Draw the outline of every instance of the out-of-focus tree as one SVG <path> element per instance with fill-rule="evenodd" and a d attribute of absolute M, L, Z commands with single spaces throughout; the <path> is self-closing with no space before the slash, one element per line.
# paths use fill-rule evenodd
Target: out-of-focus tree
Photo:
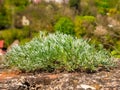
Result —
<path fill-rule="evenodd" d="M 69 6 L 72 8 L 74 8 L 76 13 L 79 13 L 80 11 L 80 4 L 81 0 L 69 0 Z"/>
<path fill-rule="evenodd" d="M 20 1 L 16 0 L 0 0 L 0 29 L 10 28 L 8 27 L 14 28 L 14 24 L 15 20 L 14 20 L 16 12 L 18 12 L 22 10 L 24 10 L 24 9 L 29 3 L 29 1 L 27 0 L 18 0 Z"/>

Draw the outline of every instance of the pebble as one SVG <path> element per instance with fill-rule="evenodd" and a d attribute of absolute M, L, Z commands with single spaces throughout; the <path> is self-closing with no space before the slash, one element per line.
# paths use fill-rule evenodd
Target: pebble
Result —
<path fill-rule="evenodd" d="M 81 88 L 86 89 L 84 90 L 90 89 L 95 90 L 97 89 L 93 87 L 85 84 L 81 84 L 81 86 L 80 84 Z"/>

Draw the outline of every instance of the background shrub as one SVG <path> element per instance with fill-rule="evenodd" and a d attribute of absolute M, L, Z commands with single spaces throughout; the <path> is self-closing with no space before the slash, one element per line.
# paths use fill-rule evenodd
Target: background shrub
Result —
<path fill-rule="evenodd" d="M 8 30 L 4 30 L 0 31 L 0 39 L 4 40 L 5 42 L 5 46 L 3 47 L 7 48 L 11 43 L 12 45 L 13 41 L 17 39 L 17 40 L 21 41 L 29 36 L 29 34 L 27 30 L 11 29 L 6 29 Z"/>
<path fill-rule="evenodd" d="M 40 32 L 40 36 L 35 38 L 31 41 L 21 46 L 17 46 L 13 47 L 11 51 L 7 52 L 6 56 L 7 64 L 7 65 L 12 67 L 16 67 L 24 71 L 31 71 L 38 70 L 40 69 L 49 71 L 54 70 L 60 70 L 73 71 L 77 69 L 82 70 L 91 70 L 89 71 L 96 70 L 99 66 L 103 67 L 108 68 L 114 64 L 113 62 L 110 54 L 100 46 L 99 47 L 98 49 L 95 49 L 94 45 L 90 45 L 86 40 L 80 39 L 75 38 L 69 35 L 58 33 L 58 32 L 54 34 L 48 34 L 48 35 L 42 32 Z"/>
<path fill-rule="evenodd" d="M 95 17 L 93 16 L 76 16 L 75 19 L 74 24 L 75 22 L 75 35 L 78 37 L 82 37 L 86 36 L 88 37 L 89 36 L 92 34 L 95 26 Z M 87 35 L 88 35 L 88 36 L 87 36 Z"/>
<path fill-rule="evenodd" d="M 70 18 L 65 17 L 61 17 L 58 21 L 58 23 L 57 21 L 54 27 L 55 31 L 58 31 L 63 33 L 68 34 L 74 35 L 74 24 Z"/>

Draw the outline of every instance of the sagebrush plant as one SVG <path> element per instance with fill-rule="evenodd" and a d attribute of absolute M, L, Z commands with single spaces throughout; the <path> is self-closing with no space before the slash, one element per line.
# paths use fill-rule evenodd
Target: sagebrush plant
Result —
<path fill-rule="evenodd" d="M 38 70 L 40 69 L 49 71 L 54 70 L 60 70 L 73 71 L 77 69 L 88 70 L 95 70 L 98 68 L 96 67 L 102 66 L 108 68 L 114 64 L 112 60 L 112 58 L 108 52 L 101 47 L 100 47 L 97 49 L 95 49 L 94 45 L 90 45 L 87 41 L 82 39 L 78 39 L 69 35 L 64 34 L 57 32 L 53 34 L 48 34 L 47 36 L 44 32 L 40 32 L 40 36 L 35 38 L 31 41 L 21 46 L 14 46 L 11 50 L 7 52 L 6 57 L 7 65 L 12 67 L 16 67 L 22 70 L 27 71 L 31 71 Z"/>

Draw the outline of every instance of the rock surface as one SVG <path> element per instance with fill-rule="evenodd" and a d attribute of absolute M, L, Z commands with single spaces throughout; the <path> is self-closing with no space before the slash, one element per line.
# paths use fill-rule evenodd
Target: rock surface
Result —
<path fill-rule="evenodd" d="M 4 79 L 0 78 L 0 90 L 120 90 L 120 62 L 119 62 L 117 67 L 112 70 L 108 71 L 101 71 L 94 73 L 77 72 L 67 73 L 60 73 L 56 74 L 48 73 L 39 73 L 35 74 L 31 73 L 17 74 L 11 73 L 13 74 L 8 73 L 6 73 L 10 75 L 6 75 L 6 77 L 2 78 Z M 0 77 L 3 77 L 2 74 Z"/>

